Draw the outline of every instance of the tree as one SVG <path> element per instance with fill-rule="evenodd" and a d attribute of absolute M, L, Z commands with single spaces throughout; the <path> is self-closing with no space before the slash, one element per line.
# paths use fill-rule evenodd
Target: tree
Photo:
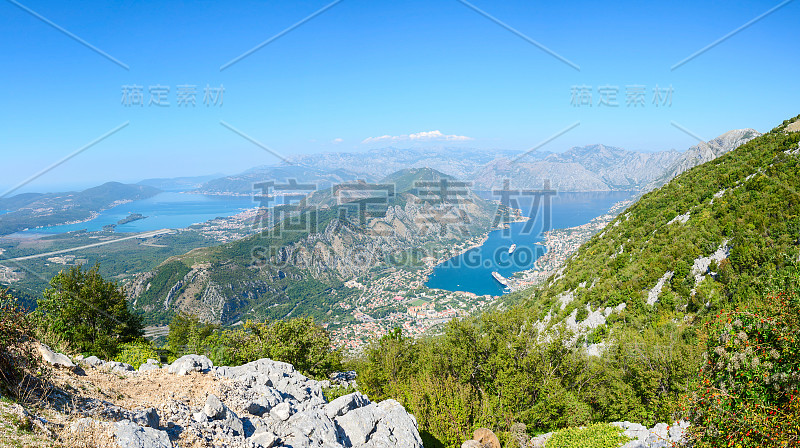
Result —
<path fill-rule="evenodd" d="M 191 353 L 200 354 L 203 349 L 205 340 L 210 336 L 218 329 L 217 325 L 202 322 L 197 316 L 178 311 L 173 317 L 169 326 L 168 345 L 171 351 L 177 356 L 184 354 Z"/>
<path fill-rule="evenodd" d="M 290 363 L 299 371 L 305 375 L 317 378 L 326 378 L 328 374 L 341 369 L 341 351 L 331 349 L 330 334 L 322 327 L 314 322 L 313 318 L 293 318 L 285 321 L 265 322 L 248 321 L 239 328 L 220 332 L 207 340 L 212 348 L 211 359 L 229 365 L 238 365 L 264 358 Z"/>
<path fill-rule="evenodd" d="M 130 342 L 142 336 L 142 318 L 129 310 L 125 294 L 115 282 L 106 282 L 99 273 L 99 265 L 88 270 L 76 266 L 67 271 L 62 271 L 51 279 L 49 288 L 43 292 L 43 298 L 37 301 L 37 312 L 40 323 L 47 331 L 66 340 L 75 350 L 91 353 L 109 360 L 115 356 L 120 344 Z"/>

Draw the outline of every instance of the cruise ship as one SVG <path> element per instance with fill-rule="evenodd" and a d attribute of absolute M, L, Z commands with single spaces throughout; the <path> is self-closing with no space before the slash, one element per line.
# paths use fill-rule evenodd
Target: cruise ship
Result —
<path fill-rule="evenodd" d="M 492 276 L 495 280 L 501 284 L 506 287 L 508 287 L 508 280 L 497 272 L 492 272 Z"/>
<path fill-rule="evenodd" d="M 510 254 L 512 254 L 515 250 L 517 246 L 516 244 L 512 244 L 509 249 L 508 252 Z"/>

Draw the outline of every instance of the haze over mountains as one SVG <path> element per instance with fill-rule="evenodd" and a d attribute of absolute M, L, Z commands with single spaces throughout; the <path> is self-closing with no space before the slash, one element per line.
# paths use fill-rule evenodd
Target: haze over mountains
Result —
<path fill-rule="evenodd" d="M 427 167 L 440 171 L 460 180 L 472 182 L 472 188 L 476 190 L 500 189 L 508 179 L 511 188 L 542 189 L 547 181 L 554 190 L 572 192 L 652 189 L 663 184 L 676 175 L 690 168 L 727 152 L 761 134 L 752 129 L 741 129 L 728 132 L 707 143 L 701 143 L 684 152 L 673 150 L 649 153 L 632 151 L 600 144 L 575 147 L 561 153 L 535 151 L 525 154 L 507 150 L 482 150 L 458 148 L 420 148 L 400 149 L 392 147 L 372 150 L 361 153 L 326 153 L 301 156 L 289 159 L 293 165 L 267 166 L 254 168 L 237 175 L 227 176 L 204 183 L 195 192 L 209 194 L 252 194 L 254 183 L 270 180 L 285 182 L 292 178 L 301 183 L 316 183 L 321 190 L 333 184 L 358 179 L 373 182 L 401 169 Z"/>
<path fill-rule="evenodd" d="M 121 202 L 151 197 L 161 191 L 178 191 L 217 195 L 252 196 L 259 182 L 298 183 L 298 187 L 284 186 L 284 193 L 309 193 L 315 190 L 324 190 L 334 185 L 360 180 L 373 183 L 400 170 L 410 168 L 430 168 L 471 184 L 472 190 L 487 191 L 502 188 L 507 180 L 513 189 L 540 189 L 548 186 L 556 191 L 573 192 L 604 191 L 649 191 L 662 185 L 684 171 L 720 156 L 762 134 L 752 129 L 740 129 L 728 132 L 708 142 L 703 142 L 683 152 L 673 150 L 649 153 L 632 151 L 600 144 L 571 148 L 561 153 L 534 151 L 524 154 L 507 150 L 484 150 L 457 148 L 420 148 L 400 149 L 392 147 L 357 153 L 327 153 L 299 156 L 289 160 L 292 164 L 256 167 L 232 176 L 211 175 L 143 180 L 134 186 L 112 182 L 80 192 L 51 193 L 47 194 L 27 193 L 0 200 L 0 210 L 10 211 L 0 218 L 0 236 L 28 228 L 56 225 L 89 219 L 94 214 Z"/>

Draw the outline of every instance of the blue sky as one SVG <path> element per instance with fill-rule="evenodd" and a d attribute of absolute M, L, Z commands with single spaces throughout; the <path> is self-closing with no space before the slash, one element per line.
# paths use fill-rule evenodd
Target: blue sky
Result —
<path fill-rule="evenodd" d="M 128 66 L 126 70 L 9 1 L 0 2 L 0 81 L 4 87 L 0 112 L 0 144 L 5 168 L 0 187 L 15 185 L 127 121 L 127 126 L 31 183 L 26 190 L 44 190 L 59 186 L 88 186 L 109 180 L 136 181 L 144 178 L 238 172 L 255 165 L 278 163 L 279 159 L 219 124 L 222 120 L 282 155 L 335 151 L 359 151 L 382 146 L 441 145 L 526 150 L 579 121 L 577 126 L 541 148 L 560 152 L 572 146 L 600 143 L 636 150 L 686 149 L 697 141 L 670 123 L 674 122 L 706 140 L 733 128 L 751 127 L 765 131 L 800 111 L 799 59 L 796 45 L 800 40 L 800 2 L 791 2 L 676 69 L 671 66 L 779 4 L 775 1 L 615 2 L 472 1 L 472 4 L 580 67 L 579 71 L 455 0 L 393 2 L 345 0 L 226 69 L 220 67 L 325 6 L 327 1 L 153 2 L 60 2 L 24 0 L 21 4 Z M 123 85 L 142 85 L 144 106 L 122 104 Z M 178 107 L 177 90 L 180 85 L 196 85 L 196 107 Z M 169 86 L 168 107 L 148 106 L 150 86 Z M 203 88 L 224 86 L 222 106 L 204 106 Z M 633 84 L 646 88 L 643 106 L 626 106 L 626 92 Z M 590 88 L 593 106 L 572 104 L 573 86 Z M 602 86 L 617 90 L 617 108 L 598 104 Z M 672 89 L 672 105 L 652 104 L 653 88 Z"/>

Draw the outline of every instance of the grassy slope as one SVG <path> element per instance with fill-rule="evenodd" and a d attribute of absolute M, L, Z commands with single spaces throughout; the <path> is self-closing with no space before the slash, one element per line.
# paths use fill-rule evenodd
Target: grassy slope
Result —
<path fill-rule="evenodd" d="M 709 163 L 696 167 L 681 175 L 662 188 L 646 195 L 576 252 L 568 261 L 561 275 L 551 280 L 547 287 L 530 290 L 525 302 L 542 317 L 549 311 L 562 318 L 588 303 L 594 309 L 626 303 L 628 307 L 617 319 L 638 327 L 656 325 L 658 320 L 673 318 L 683 314 L 704 315 L 732 301 L 754 300 L 762 285 L 792 260 L 796 260 L 800 243 L 800 162 L 797 154 L 787 154 L 798 146 L 799 133 L 783 133 L 784 124 L 772 131 Z M 724 241 L 730 248 L 730 255 L 719 267 L 711 266 L 720 275 L 707 277 L 697 285 L 691 271 L 696 258 L 710 256 Z M 672 279 L 666 283 L 655 306 L 646 305 L 648 292 L 666 272 L 674 272 Z M 572 290 L 575 300 L 562 311 L 559 306 L 558 295 Z M 688 212 L 690 218 L 684 223 L 669 221 Z"/>

